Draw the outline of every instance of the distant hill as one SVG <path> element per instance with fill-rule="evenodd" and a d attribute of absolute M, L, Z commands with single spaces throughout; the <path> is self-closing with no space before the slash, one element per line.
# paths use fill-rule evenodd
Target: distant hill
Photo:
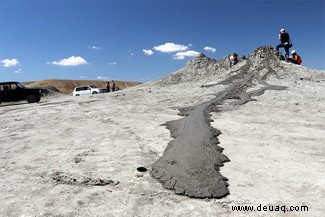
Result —
<path fill-rule="evenodd" d="M 107 81 L 90 80 L 67 80 L 49 79 L 51 80 L 46 80 L 27 82 L 23 82 L 24 85 L 29 86 L 33 86 L 44 87 L 51 91 L 58 91 L 65 94 L 69 94 L 73 92 L 74 88 L 78 86 L 89 85 L 94 85 L 100 88 L 105 88 L 107 83 Z M 115 79 L 115 83 L 118 90 L 120 90 L 129 87 L 135 86 L 141 84 L 141 82 L 116 81 Z M 112 83 L 111 81 L 108 82 Z"/>

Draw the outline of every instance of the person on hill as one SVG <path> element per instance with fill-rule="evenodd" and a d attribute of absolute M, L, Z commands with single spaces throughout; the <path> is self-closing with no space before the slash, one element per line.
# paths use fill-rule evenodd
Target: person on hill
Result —
<path fill-rule="evenodd" d="M 295 50 L 294 50 L 290 53 L 292 53 L 292 58 L 289 58 L 289 62 L 300 65 L 302 62 L 302 61 L 301 57 L 297 54 Z"/>
<path fill-rule="evenodd" d="M 286 32 L 285 29 L 282 29 L 280 30 L 279 39 L 281 43 L 280 44 L 276 46 L 276 50 L 279 51 L 279 48 L 284 48 L 285 50 L 285 54 L 286 52 L 285 57 L 286 59 L 289 58 L 289 48 L 292 47 L 291 39 L 290 38 L 289 33 Z"/>
<path fill-rule="evenodd" d="M 242 55 L 241 58 L 242 61 L 246 60 L 246 56 L 244 55 Z"/>
<path fill-rule="evenodd" d="M 230 67 L 231 67 L 236 64 L 238 63 L 238 54 L 237 53 L 233 53 L 230 57 Z"/>
<path fill-rule="evenodd" d="M 107 82 L 106 87 L 107 92 L 110 92 L 110 82 Z"/>

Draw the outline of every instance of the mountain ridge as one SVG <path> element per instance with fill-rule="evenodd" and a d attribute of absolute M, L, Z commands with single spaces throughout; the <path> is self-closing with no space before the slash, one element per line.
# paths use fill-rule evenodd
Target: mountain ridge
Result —
<path fill-rule="evenodd" d="M 291 70 L 301 69 L 309 72 L 310 73 L 315 72 L 314 77 L 320 77 L 319 73 L 325 73 L 325 71 L 321 70 L 307 68 L 302 65 L 298 65 L 291 63 L 286 62 L 279 59 L 279 55 L 275 49 L 271 46 L 260 46 L 253 50 L 248 56 L 247 60 L 241 60 L 234 66 L 230 67 L 230 54 L 220 59 L 216 59 L 210 58 L 203 54 L 200 55 L 188 61 L 184 67 L 164 77 L 153 82 L 161 85 L 166 85 L 175 84 L 183 82 L 189 82 L 216 76 L 222 77 L 227 76 L 231 76 L 231 74 L 237 74 L 238 70 L 252 71 L 257 70 L 261 70 L 264 68 L 270 69 L 275 68 L 279 72 L 275 75 L 282 76 L 289 76 L 290 77 L 295 76 L 295 73 L 290 73 Z"/>

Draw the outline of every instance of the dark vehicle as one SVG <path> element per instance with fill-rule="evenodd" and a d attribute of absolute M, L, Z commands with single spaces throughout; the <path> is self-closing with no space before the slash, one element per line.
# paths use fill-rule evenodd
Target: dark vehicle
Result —
<path fill-rule="evenodd" d="M 10 102 L 23 100 L 27 100 L 28 103 L 33 103 L 38 102 L 42 99 L 40 98 L 45 95 L 46 91 L 46 90 L 39 88 L 34 88 L 26 87 L 22 84 L 19 82 L 0 82 L 0 105 L 2 101 L 3 102 Z"/>

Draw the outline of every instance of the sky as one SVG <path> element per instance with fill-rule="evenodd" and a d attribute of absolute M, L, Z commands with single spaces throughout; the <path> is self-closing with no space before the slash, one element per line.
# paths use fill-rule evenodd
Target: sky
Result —
<path fill-rule="evenodd" d="M 96 80 L 117 80 L 146 82 L 160 78 L 180 69 L 186 65 L 187 61 L 202 53 L 211 58 L 220 59 L 234 52 L 247 56 L 257 47 L 267 45 L 275 46 L 279 43 L 278 36 L 280 29 L 284 28 L 290 35 L 295 50 L 303 59 L 302 65 L 312 69 L 325 70 L 325 0 L 170 0 L 35 0 L 0 0 L 0 81 L 32 81 L 50 79 Z"/>

